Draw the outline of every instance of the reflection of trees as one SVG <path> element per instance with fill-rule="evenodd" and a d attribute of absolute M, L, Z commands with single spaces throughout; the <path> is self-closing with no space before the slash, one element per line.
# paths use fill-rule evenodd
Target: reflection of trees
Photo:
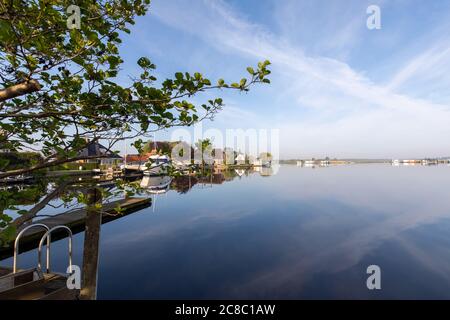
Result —
<path fill-rule="evenodd" d="M 171 185 L 171 189 L 183 194 L 187 193 L 195 185 L 199 183 L 206 184 L 221 184 L 228 181 L 232 181 L 234 179 L 238 176 L 235 170 L 218 170 L 214 172 L 210 170 L 205 170 L 205 171 L 194 174 L 189 175 L 177 176 L 173 178 Z"/>
<path fill-rule="evenodd" d="M 78 177 L 66 177 L 52 181 L 46 180 L 41 180 L 37 184 L 30 186 L 21 186 L 5 187 L 3 191 L 3 195 L 12 195 L 5 199 L 9 199 L 9 203 L 2 203 L 5 207 L 31 205 L 35 204 L 31 209 L 19 211 L 20 216 L 10 223 L 8 227 L 14 227 L 14 231 L 5 235 L 5 244 L 7 239 L 10 241 L 14 239 L 16 234 L 16 230 L 33 221 L 45 207 L 51 206 L 56 208 L 62 206 L 66 209 L 72 206 L 80 207 L 80 205 L 86 205 L 85 231 L 83 251 L 82 282 L 82 289 L 80 294 L 82 299 L 96 299 L 97 291 L 97 281 L 100 231 L 103 210 L 101 205 L 115 198 L 120 194 L 122 198 L 124 190 L 119 188 L 117 184 L 125 181 L 121 179 L 112 179 L 100 180 L 85 176 L 81 182 Z M 57 206 L 52 206 L 51 201 L 59 199 L 63 202 Z M 135 180 L 135 177 L 127 180 Z"/>
<path fill-rule="evenodd" d="M 47 191 L 47 183 L 41 182 L 31 185 L 18 185 L 6 186 L 2 188 L 1 193 L 2 198 L 7 197 L 9 201 L 12 205 L 31 205 L 39 201 L 39 200 Z"/>
<path fill-rule="evenodd" d="M 17 206 L 34 204 L 34 206 L 21 215 L 12 222 L 17 228 L 23 227 L 24 225 L 29 223 L 47 206 L 51 206 L 52 200 L 58 199 L 62 199 L 62 205 L 67 209 L 67 201 L 75 199 L 78 200 L 75 196 L 81 194 L 85 197 L 86 212 L 83 254 L 82 277 L 82 289 L 80 294 L 82 299 L 96 299 L 97 293 L 97 279 L 99 259 L 99 243 L 102 220 L 102 208 L 98 204 L 109 202 L 110 196 L 105 196 L 105 190 L 115 188 L 114 180 L 110 183 L 107 181 L 100 181 L 88 178 L 82 181 L 77 178 L 66 178 L 53 181 L 42 181 L 32 186 L 18 186 L 10 188 L 10 193 L 14 195 L 13 199 Z M 233 180 L 238 176 L 235 170 L 208 170 L 203 174 L 194 174 L 174 177 L 172 183 L 171 188 L 181 193 L 186 193 L 195 185 L 200 183 L 205 184 L 223 184 L 224 182 Z M 71 204 L 78 206 L 82 203 L 76 202 Z M 101 183 L 101 187 L 97 186 Z"/>
<path fill-rule="evenodd" d="M 199 178 L 199 182 L 204 183 L 217 184 L 221 184 L 225 181 L 226 181 L 224 176 L 223 173 L 213 173 L 207 176 L 203 176 Z"/>
<path fill-rule="evenodd" d="M 116 183 L 123 182 L 126 180 L 116 179 L 99 180 L 84 176 L 82 180 L 76 176 L 65 176 L 54 179 L 39 179 L 32 185 L 24 185 L 4 186 L 0 191 L 0 213 L 5 213 L 5 210 L 11 210 L 16 212 L 19 216 L 14 219 L 10 218 L 8 222 L 1 222 L 0 227 L 0 245 L 7 246 L 14 239 L 18 229 L 32 222 L 34 218 L 44 215 L 39 214 L 45 207 L 62 208 L 66 210 L 76 209 L 83 205 L 87 204 L 86 191 L 94 187 L 100 189 L 103 195 L 103 202 L 108 202 L 119 194 L 123 195 L 124 190 L 119 190 Z M 51 203 L 56 200 L 62 201 L 57 206 Z M 31 209 L 24 209 L 20 206 L 29 206 L 34 205 Z"/>
<path fill-rule="evenodd" d="M 238 177 L 237 172 L 236 174 L 235 170 L 225 170 L 223 171 L 222 172 L 222 173 L 224 177 L 225 181 L 231 181 L 237 177 Z"/>
<path fill-rule="evenodd" d="M 188 192 L 194 185 L 198 183 L 198 179 L 194 176 L 189 175 L 186 175 L 182 176 L 174 177 L 171 184 L 171 188 L 182 194 L 184 194 Z"/>
<path fill-rule="evenodd" d="M 40 211 L 48 205 L 50 201 L 54 200 L 56 198 L 64 192 L 64 190 L 70 182 L 65 182 L 59 185 L 58 185 L 40 201 L 32 208 L 25 213 L 20 216 L 16 219 L 13 222 L 16 228 L 19 227 L 33 219 L 37 214 Z"/>

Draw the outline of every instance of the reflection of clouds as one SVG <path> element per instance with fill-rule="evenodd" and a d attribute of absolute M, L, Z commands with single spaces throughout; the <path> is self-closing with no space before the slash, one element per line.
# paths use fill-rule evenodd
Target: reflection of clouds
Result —
<path fill-rule="evenodd" d="M 417 242 L 428 237 L 429 233 L 410 238 L 404 231 L 435 223 L 441 219 L 450 217 L 449 208 L 450 201 L 445 188 L 448 178 L 447 167 L 394 168 L 387 165 L 353 165 L 355 166 L 332 167 L 316 170 L 307 170 L 293 166 L 283 166 L 278 174 L 266 179 L 255 175 L 209 189 L 197 189 L 183 196 L 169 192 L 167 200 L 156 215 L 148 214 L 147 210 L 136 216 L 132 215 L 122 220 L 118 232 L 109 232 L 103 244 L 118 249 L 146 243 L 165 244 L 168 251 L 175 244 L 194 250 L 200 250 L 192 243 L 192 235 L 202 239 L 202 245 L 218 242 L 226 246 L 230 244 L 223 227 L 233 225 L 229 231 L 232 238 L 235 229 L 252 221 L 262 229 L 249 230 L 241 245 L 240 252 L 219 258 L 217 262 L 246 263 L 261 250 L 269 250 L 271 259 L 270 264 L 249 265 L 253 271 L 232 285 L 216 289 L 237 296 L 264 296 L 264 292 L 273 297 L 278 293 L 297 293 L 319 274 L 332 274 L 348 270 L 358 264 L 363 258 L 372 253 L 386 240 L 393 240 L 421 266 L 450 281 L 450 266 L 446 262 L 450 256 L 448 247 L 434 243 L 430 246 L 421 247 Z M 402 262 L 397 260 L 398 266 L 403 267 Z M 383 251 L 382 255 L 390 254 Z"/>
<path fill-rule="evenodd" d="M 156 213 L 157 217 L 150 213 L 150 208 L 143 210 L 142 214 L 146 215 L 141 224 L 134 225 L 128 229 L 124 227 L 117 231 L 119 232 L 104 240 L 104 244 L 116 246 L 127 246 L 133 243 L 144 241 L 150 241 L 151 238 L 158 238 L 166 236 L 168 234 L 176 234 L 177 230 L 195 229 L 197 225 L 203 223 L 226 222 L 237 221 L 244 216 L 255 214 L 257 212 L 256 207 L 236 207 L 235 203 L 225 201 L 207 200 L 207 193 L 220 194 L 222 190 L 206 189 L 192 189 L 189 193 L 181 198 L 175 193 L 169 192 L 167 200 L 165 204 L 157 203 L 161 206 Z M 167 208 L 171 201 L 178 201 L 179 206 Z M 192 200 L 197 204 L 192 207 Z M 190 201 L 184 198 L 190 196 Z M 186 201 L 183 205 L 184 199 Z"/>
<path fill-rule="evenodd" d="M 284 286 L 293 286 L 297 289 L 300 284 L 315 273 L 326 272 L 335 273 L 351 267 L 383 241 L 394 237 L 396 241 L 400 241 L 404 249 L 415 258 L 417 262 L 450 280 L 450 268 L 448 264 L 449 250 L 444 251 L 446 259 L 436 259 L 433 250 L 418 249 L 413 243 L 401 239 L 400 233 L 408 229 L 412 229 L 421 225 L 435 223 L 440 219 L 450 217 L 448 191 L 437 186 L 445 186 L 447 178 L 446 167 L 424 168 L 416 168 L 419 170 L 385 173 L 392 168 L 385 166 L 353 166 L 351 167 L 336 167 L 337 171 L 324 170 L 318 174 L 307 170 L 296 180 L 288 180 L 287 192 L 278 194 L 284 200 L 300 200 L 308 202 L 320 200 L 337 199 L 355 214 L 356 220 L 363 223 L 348 229 L 346 233 L 326 245 L 313 247 L 315 252 L 295 253 L 291 261 L 267 272 L 260 274 L 235 290 L 257 290 L 261 287 L 275 289 Z M 319 230 L 321 235 L 328 232 L 336 232 L 332 219 L 327 219 L 320 215 L 304 225 L 306 230 L 311 229 Z M 294 170 L 302 169 L 288 166 L 284 174 L 292 175 Z M 344 220 L 348 213 L 341 212 Z M 366 215 L 370 218 L 365 225 Z M 296 278 L 295 285 L 290 282 Z M 349 225 L 356 223 L 348 221 Z M 306 237 L 303 241 L 309 242 Z"/>
<path fill-rule="evenodd" d="M 406 251 L 412 256 L 423 266 L 450 282 L 450 265 L 448 262 L 448 258 L 450 255 L 450 247 L 441 245 L 434 243 L 430 246 L 423 248 L 418 245 L 416 245 L 412 242 L 402 238 L 397 238 L 396 241 L 398 241 L 401 246 Z"/>

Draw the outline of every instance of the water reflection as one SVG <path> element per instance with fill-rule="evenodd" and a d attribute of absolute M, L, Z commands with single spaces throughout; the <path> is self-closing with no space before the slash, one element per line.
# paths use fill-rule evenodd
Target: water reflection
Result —
<path fill-rule="evenodd" d="M 220 188 L 211 188 L 205 196 L 205 190 L 196 190 L 181 198 L 173 196 L 159 209 L 160 215 L 150 218 L 135 216 L 126 223 L 135 232 L 131 233 L 118 227 L 114 229 L 114 236 L 108 236 L 106 266 L 101 273 L 100 291 L 105 298 L 119 298 L 125 295 L 114 294 L 114 287 L 118 285 L 121 291 L 127 291 L 127 283 L 137 281 L 139 277 L 127 276 L 127 281 L 106 282 L 116 272 L 125 276 L 116 266 L 118 259 L 111 254 L 127 248 L 129 260 L 135 265 L 135 269 L 148 274 L 138 288 L 126 294 L 128 298 L 406 298 L 449 298 L 450 292 L 450 217 L 449 213 L 450 201 L 445 186 L 450 174 L 447 167 L 407 168 L 400 171 L 388 165 L 355 165 L 351 166 L 329 167 L 325 170 L 307 170 L 293 166 L 283 166 L 279 174 L 267 179 L 251 174 L 245 179 L 236 179 Z M 368 291 L 365 285 L 367 266 L 371 264 L 379 264 L 383 271 L 383 288 L 381 292 Z"/>
<path fill-rule="evenodd" d="M 115 189 L 115 178 L 109 175 L 104 176 L 78 177 L 67 177 L 63 179 L 49 180 L 41 180 L 34 185 L 18 184 L 11 186 L 3 186 L 3 190 L 9 192 L 15 205 L 27 213 L 15 216 L 13 223 L 19 230 L 35 222 L 46 223 L 44 218 L 53 216 L 55 212 L 59 213 L 85 206 L 69 199 L 74 192 L 83 194 L 88 203 L 84 227 L 84 241 L 78 250 L 82 256 L 82 289 L 80 295 L 80 299 L 97 299 L 97 283 L 99 262 L 100 242 L 102 219 L 102 210 L 96 205 L 107 203 L 113 200 L 103 198 L 104 191 Z M 230 181 L 237 175 L 224 171 L 217 170 L 176 177 L 174 180 L 167 176 L 144 176 L 138 182 L 143 192 L 137 195 L 150 194 L 153 199 L 153 212 L 155 212 L 157 195 L 166 194 L 171 188 L 185 194 L 195 185 L 199 186 L 221 184 L 226 181 Z M 1 254 L 4 259 L 12 254 L 11 247 L 1 249 Z M 35 248 L 35 243 L 23 247 L 26 251 Z M 76 233 L 82 230 L 72 230 Z M 28 264 L 30 264 L 30 259 L 28 254 Z M 60 260 L 57 264 L 61 264 Z"/>
<path fill-rule="evenodd" d="M 78 241 L 77 249 L 87 263 L 85 274 L 88 279 L 99 279 L 90 285 L 97 298 L 211 298 L 450 298 L 450 199 L 447 186 L 450 173 L 448 166 L 393 167 L 389 164 L 332 166 L 320 171 L 294 166 L 282 166 L 278 174 L 270 176 L 270 168 L 261 168 L 256 171 L 246 171 L 240 176 L 235 170 L 210 172 L 204 175 L 190 175 L 173 178 L 170 183 L 164 178 L 138 181 L 147 197 L 146 187 L 166 186 L 165 193 L 155 195 L 164 199 L 157 204 L 101 226 L 97 219 L 92 224 L 91 233 Z M 382 290 L 375 292 L 366 289 L 366 267 L 372 264 L 378 264 L 382 270 Z"/>

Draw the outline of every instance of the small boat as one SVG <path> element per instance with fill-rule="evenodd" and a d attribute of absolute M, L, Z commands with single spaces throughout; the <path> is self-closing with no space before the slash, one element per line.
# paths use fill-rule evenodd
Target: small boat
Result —
<path fill-rule="evenodd" d="M 140 184 L 141 188 L 145 188 L 147 192 L 153 194 L 158 194 L 165 193 L 170 189 L 170 185 L 172 181 L 172 178 L 168 176 L 144 176 Z"/>
<path fill-rule="evenodd" d="M 148 169 L 143 172 L 144 176 L 155 176 L 167 174 L 167 170 L 170 165 L 170 159 L 168 156 L 164 155 L 155 155 L 149 157 L 149 161 L 147 162 L 146 166 Z"/>
<path fill-rule="evenodd" d="M 21 183 L 29 182 L 29 181 L 33 180 L 33 178 L 32 176 L 18 175 L 16 176 L 12 176 L 1 179 L 0 178 L 0 183 Z"/>

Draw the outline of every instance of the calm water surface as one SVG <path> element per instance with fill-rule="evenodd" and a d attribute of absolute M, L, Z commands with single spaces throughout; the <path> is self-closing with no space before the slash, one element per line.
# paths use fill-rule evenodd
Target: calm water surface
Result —
<path fill-rule="evenodd" d="M 166 194 L 156 196 L 153 206 L 101 226 L 101 235 L 98 280 L 98 299 L 178 299 L 253 298 L 257 299 L 300 298 L 427 298 L 450 299 L 450 166 L 421 167 L 395 167 L 375 164 L 341 166 L 311 169 L 287 165 L 282 166 L 277 174 L 267 177 L 254 173 L 218 185 L 198 184 L 187 193 L 181 194 L 172 190 Z M 373 264 L 379 265 L 382 273 L 381 290 L 369 291 L 366 286 L 366 268 Z M 66 253 L 66 239 L 54 243 L 53 265 L 61 270 L 67 266 Z M 75 263 L 81 265 L 83 242 L 83 232 L 75 236 Z M 20 256 L 20 265 L 34 265 L 36 252 L 32 251 Z M 1 265 L 11 264 L 11 259 L 6 259 Z"/>

